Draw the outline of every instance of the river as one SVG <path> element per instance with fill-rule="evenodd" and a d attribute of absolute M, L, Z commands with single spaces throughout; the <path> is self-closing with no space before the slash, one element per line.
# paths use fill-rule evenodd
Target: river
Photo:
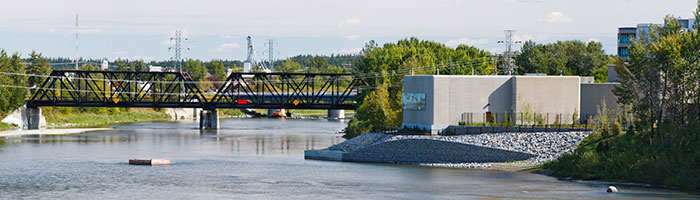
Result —
<path fill-rule="evenodd" d="M 338 133 L 347 122 L 316 120 L 269 119 L 221 119 L 221 130 L 200 132 L 195 122 L 154 122 L 113 125 L 115 129 L 71 135 L 38 137 L 0 138 L 0 198 L 79 199 L 141 199 L 145 198 L 166 199 L 383 199 L 449 199 L 504 198 L 615 199 L 700 198 L 696 195 L 672 190 L 639 187 L 617 186 L 621 193 L 611 194 L 605 192 L 606 184 L 563 181 L 539 174 L 468 169 L 453 169 L 404 165 L 353 163 L 307 160 L 302 157 L 305 149 L 319 149 L 344 141 Z M 173 161 L 170 166 L 136 166 L 126 164 L 130 158 L 166 158 Z"/>

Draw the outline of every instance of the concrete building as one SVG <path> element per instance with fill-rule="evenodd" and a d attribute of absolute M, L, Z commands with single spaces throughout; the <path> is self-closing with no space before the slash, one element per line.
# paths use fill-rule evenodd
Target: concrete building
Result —
<path fill-rule="evenodd" d="M 580 116 L 582 120 L 586 120 L 596 115 L 598 107 L 605 103 L 607 109 L 612 110 L 618 110 L 617 97 L 613 93 L 613 89 L 620 84 L 618 83 L 581 83 L 581 90 L 580 101 L 581 103 Z"/>
<path fill-rule="evenodd" d="M 663 24 L 641 23 L 633 27 L 618 27 L 618 56 L 624 59 L 628 57 L 628 49 L 631 45 L 631 41 L 636 38 L 640 38 L 641 33 L 648 33 L 651 26 L 666 26 Z M 677 20 L 683 30 L 694 29 L 695 19 L 693 18 L 684 19 L 679 17 Z"/>
<path fill-rule="evenodd" d="M 404 76 L 404 93 L 402 98 L 403 110 L 403 127 L 429 130 L 436 132 L 445 128 L 450 125 L 457 125 L 461 122 L 466 123 L 480 123 L 487 122 L 502 123 L 507 120 L 512 123 L 523 124 L 543 123 L 550 124 L 569 124 L 576 120 L 580 119 L 583 113 L 590 114 L 603 99 L 611 107 L 616 107 L 616 98 L 610 98 L 614 84 L 605 84 L 587 83 L 591 81 L 577 76 L 474 76 L 452 75 L 418 75 L 418 76 Z"/>

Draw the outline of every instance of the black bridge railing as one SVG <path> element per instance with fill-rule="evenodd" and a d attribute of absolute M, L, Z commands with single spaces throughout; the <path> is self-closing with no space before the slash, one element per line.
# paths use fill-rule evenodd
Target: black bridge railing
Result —
<path fill-rule="evenodd" d="M 58 106 L 83 107 L 105 107 L 202 108 L 206 109 L 225 108 L 273 108 L 324 109 L 354 109 L 354 97 L 360 87 L 366 85 L 364 81 L 349 74 L 318 74 L 296 73 L 233 73 L 224 81 L 217 85 L 221 85 L 210 100 L 187 73 L 171 72 L 139 72 L 55 70 L 35 90 L 34 94 L 27 102 L 27 107 Z"/>

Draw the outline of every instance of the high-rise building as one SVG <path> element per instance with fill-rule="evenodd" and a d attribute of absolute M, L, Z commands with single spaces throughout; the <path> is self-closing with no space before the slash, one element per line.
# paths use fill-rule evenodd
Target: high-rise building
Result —
<path fill-rule="evenodd" d="M 644 23 L 640 23 L 635 27 L 618 27 L 618 48 L 617 52 L 619 57 L 624 58 L 628 58 L 628 49 L 631 45 L 631 41 L 638 37 L 643 33 L 649 32 L 651 26 L 655 25 L 656 26 L 665 26 L 661 24 Z M 686 30 L 694 28 L 695 20 L 694 18 L 690 18 L 686 19 L 678 18 L 678 22 L 683 30 Z"/>

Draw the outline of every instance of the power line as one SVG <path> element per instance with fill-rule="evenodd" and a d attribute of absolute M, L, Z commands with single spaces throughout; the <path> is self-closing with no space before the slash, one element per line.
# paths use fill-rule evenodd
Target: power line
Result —
<path fill-rule="evenodd" d="M 408 68 L 378 72 L 356 73 L 352 76 L 360 79 L 369 78 L 375 78 L 382 77 L 399 76 L 409 74 L 410 71 L 414 69 L 425 69 L 435 67 L 443 67 L 442 69 L 448 70 L 453 68 L 474 66 L 483 63 L 487 57 L 482 57 L 480 58 L 476 58 L 457 61 L 439 64 L 428 65 L 415 68 Z M 185 83 L 225 83 L 228 81 L 159 81 L 137 80 L 121 80 L 107 79 L 91 78 L 71 77 L 70 80 L 79 80 L 102 81 L 133 83 L 174 83 L 178 82 Z M 0 72 L 0 74 L 19 76 L 26 76 L 48 78 L 65 78 L 60 76 L 58 76 L 30 74 L 7 72 Z M 285 80 L 269 80 L 273 83 L 289 83 Z M 296 79 L 288 79 L 290 80 L 303 81 L 305 78 L 298 78 Z M 309 82 L 323 82 L 323 80 L 313 80 Z"/>

